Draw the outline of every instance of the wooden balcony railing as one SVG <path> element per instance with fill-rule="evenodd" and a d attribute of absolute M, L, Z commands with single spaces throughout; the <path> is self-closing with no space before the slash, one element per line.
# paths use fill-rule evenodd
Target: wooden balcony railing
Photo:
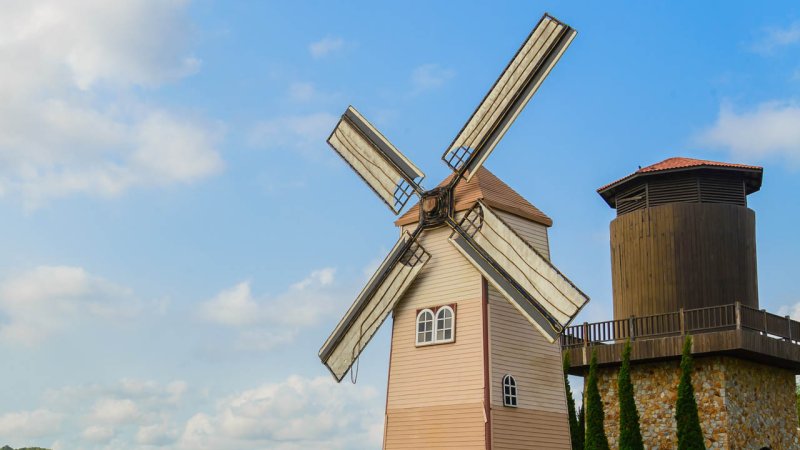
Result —
<path fill-rule="evenodd" d="M 780 316 L 750 307 L 737 302 L 732 304 L 693 309 L 681 309 L 676 312 L 640 317 L 633 316 L 627 319 L 614 320 L 570 326 L 566 329 L 561 338 L 562 347 L 566 348 L 618 342 L 628 340 L 647 339 L 739 329 L 749 329 L 767 336 L 800 344 L 800 322 L 791 320 L 789 316 Z"/>

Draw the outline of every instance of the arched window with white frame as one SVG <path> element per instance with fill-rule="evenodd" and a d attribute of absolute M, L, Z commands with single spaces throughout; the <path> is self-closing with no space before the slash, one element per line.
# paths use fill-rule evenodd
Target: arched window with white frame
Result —
<path fill-rule="evenodd" d="M 422 345 L 434 343 L 434 313 L 429 309 L 424 309 L 418 313 L 416 322 L 417 324 L 417 328 L 416 341 L 417 345 Z"/>
<path fill-rule="evenodd" d="M 436 313 L 436 343 L 443 343 L 452 342 L 454 339 L 454 310 L 449 306 L 441 306 Z"/>
<path fill-rule="evenodd" d="M 515 380 L 513 376 L 507 373 L 502 379 L 503 391 L 503 405 L 510 407 L 517 407 L 517 385 Z"/>

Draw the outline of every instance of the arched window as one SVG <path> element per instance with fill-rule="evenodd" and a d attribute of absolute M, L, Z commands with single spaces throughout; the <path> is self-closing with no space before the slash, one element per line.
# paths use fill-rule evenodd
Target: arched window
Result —
<path fill-rule="evenodd" d="M 432 311 L 428 309 L 420 311 L 417 317 L 417 335 L 416 342 L 418 345 L 432 343 L 434 342 L 434 315 Z"/>
<path fill-rule="evenodd" d="M 504 406 L 515 407 L 517 406 L 517 386 L 514 377 L 508 374 L 503 377 L 502 381 L 503 387 L 503 402 Z"/>
<path fill-rule="evenodd" d="M 453 324 L 454 314 L 452 308 L 448 306 L 443 306 L 436 312 L 436 342 L 441 343 L 452 342 L 454 337 L 453 334 Z"/>

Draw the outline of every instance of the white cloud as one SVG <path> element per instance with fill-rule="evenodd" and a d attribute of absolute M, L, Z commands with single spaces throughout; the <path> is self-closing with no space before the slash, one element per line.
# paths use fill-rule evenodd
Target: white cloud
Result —
<path fill-rule="evenodd" d="M 91 403 L 89 415 L 105 416 L 104 411 L 119 411 L 125 408 L 143 410 L 148 410 L 160 408 L 172 408 L 177 406 L 182 402 L 189 390 L 188 383 L 182 380 L 175 380 L 164 384 L 151 380 L 124 378 L 113 384 L 94 384 L 78 386 L 70 386 L 45 392 L 44 397 L 47 403 L 56 407 L 75 410 L 79 404 Z M 108 414 L 107 417 L 119 417 L 119 414 Z M 134 413 L 129 417 L 136 417 Z"/>
<path fill-rule="evenodd" d="M 778 49 L 788 46 L 800 43 L 800 22 L 796 22 L 784 28 L 773 27 L 765 30 L 763 37 L 752 45 L 751 49 L 758 53 L 765 54 L 772 54 Z"/>
<path fill-rule="evenodd" d="M 201 305 L 200 316 L 206 320 L 223 325 L 238 327 L 261 323 L 308 326 L 317 323 L 321 315 L 330 310 L 323 303 L 332 295 L 325 289 L 334 283 L 335 268 L 324 268 L 313 272 L 302 280 L 291 285 L 287 291 L 274 298 L 257 299 L 253 297 L 249 281 L 242 282 L 231 288 L 223 291 Z"/>
<path fill-rule="evenodd" d="M 340 50 L 345 46 L 345 41 L 340 37 L 327 36 L 318 41 L 309 44 L 308 48 L 312 57 L 317 58 L 322 58 Z"/>
<path fill-rule="evenodd" d="M 314 325 L 340 305 L 339 296 L 333 286 L 335 279 L 335 268 L 325 268 L 314 271 L 302 280 L 291 285 L 285 292 L 273 297 L 266 296 L 258 297 L 253 295 L 249 281 L 242 282 L 231 288 L 222 291 L 213 298 L 201 304 L 198 313 L 200 318 L 209 322 L 238 329 L 239 333 L 236 348 L 243 350 L 269 350 L 279 345 L 291 342 L 300 328 Z"/>
<path fill-rule="evenodd" d="M 175 442 L 179 435 L 179 430 L 167 423 L 159 423 L 157 424 L 143 426 L 139 428 L 136 434 L 136 442 L 143 445 L 162 446 Z"/>
<path fill-rule="evenodd" d="M 133 295 L 131 290 L 90 274 L 82 268 L 67 266 L 41 266 L 8 279 L 0 283 L 0 317 L 5 316 L 5 320 L 0 323 L 0 341 L 28 344 L 35 344 L 55 333 L 76 325 L 79 320 L 88 318 L 109 319 L 131 318 L 140 312 L 140 304 Z"/>
<path fill-rule="evenodd" d="M 38 409 L 33 411 L 12 412 L 0 415 L 0 436 L 7 440 L 14 439 L 40 438 L 46 436 L 56 434 L 60 429 L 63 416 L 47 409 Z"/>
<path fill-rule="evenodd" d="M 782 316 L 789 315 L 792 319 L 796 320 L 800 320 L 800 302 L 787 306 L 786 305 L 779 307 L 777 314 Z"/>
<path fill-rule="evenodd" d="M 42 400 L 49 405 L 46 409 L 0 414 L 0 435 L 5 440 L 26 441 L 47 437 L 58 438 L 58 448 L 117 449 L 142 449 L 156 447 L 174 450 L 228 450 L 234 448 L 266 448 L 278 450 L 301 450 L 311 448 L 331 450 L 366 450 L 380 447 L 383 427 L 382 391 L 371 386 L 336 383 L 328 376 L 312 378 L 297 376 L 290 376 L 280 381 L 263 383 L 252 388 L 227 392 L 215 397 L 209 397 L 205 389 L 188 390 L 183 382 L 178 390 L 186 393 L 185 403 L 179 407 L 170 401 L 177 384 L 128 379 L 116 383 L 74 386 L 48 391 Z"/>
<path fill-rule="evenodd" d="M 722 105 L 716 123 L 700 134 L 698 141 L 703 144 L 729 150 L 736 157 L 759 159 L 774 157 L 781 157 L 796 163 L 800 162 L 800 105 L 793 102 L 766 102 L 749 111 L 737 112 L 729 105 Z"/>
<path fill-rule="evenodd" d="M 114 436 L 116 431 L 112 428 L 93 425 L 86 428 L 81 434 L 81 435 L 85 440 L 100 444 L 104 444 L 109 442 Z"/>
<path fill-rule="evenodd" d="M 306 157 L 314 158 L 319 156 L 326 147 L 325 142 L 340 117 L 327 113 L 312 113 L 312 114 L 281 117 L 265 120 L 258 123 L 252 128 L 249 137 L 249 142 L 251 146 L 260 148 L 289 150 L 298 152 Z"/>
<path fill-rule="evenodd" d="M 221 400 L 213 414 L 199 413 L 190 418 L 187 422 L 179 444 L 180 448 L 219 450 L 244 446 L 288 450 L 313 448 L 338 449 L 362 449 L 379 447 L 382 434 L 383 415 L 377 401 L 378 391 L 373 388 L 334 383 L 328 376 L 310 379 L 293 376 L 282 382 L 266 384 L 254 389 L 246 390 Z"/>
<path fill-rule="evenodd" d="M 215 147 L 221 132 L 203 121 L 184 117 L 140 100 L 137 88 L 146 87 L 151 91 L 164 83 L 176 81 L 196 71 L 200 62 L 186 50 L 190 33 L 185 0 L 123 0 L 119 1 L 81 0 L 66 2 L 54 0 L 33 2 L 19 0 L 4 3 L 4 12 L 0 19 L 0 130 L 0 195 L 21 197 L 27 206 L 35 207 L 50 199 L 78 193 L 106 196 L 116 195 L 133 187 L 193 182 L 221 170 L 222 162 Z"/>
<path fill-rule="evenodd" d="M 103 398 L 96 401 L 93 407 L 89 418 L 95 423 L 99 423 L 117 425 L 133 423 L 137 422 L 141 418 L 141 413 L 137 405 L 133 400 L 126 398 L 122 399 L 114 398 Z"/>
<path fill-rule="evenodd" d="M 414 88 L 414 92 L 418 93 L 427 90 L 435 89 L 441 87 L 455 76 L 455 70 L 444 68 L 437 64 L 425 64 L 415 68 L 412 72 L 411 79 Z"/>

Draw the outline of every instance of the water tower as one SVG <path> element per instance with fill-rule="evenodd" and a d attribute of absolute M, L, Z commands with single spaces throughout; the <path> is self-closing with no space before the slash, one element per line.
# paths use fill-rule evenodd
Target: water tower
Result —
<path fill-rule="evenodd" d="M 799 448 L 795 404 L 795 374 L 800 373 L 800 323 L 759 309 L 754 211 L 747 207 L 747 196 L 761 189 L 762 167 L 683 158 L 672 158 L 641 169 L 597 190 L 607 204 L 618 212 L 610 227 L 613 291 L 613 320 L 570 326 L 562 342 L 571 357 L 573 374 L 585 375 L 592 350 L 597 350 L 600 373 L 600 389 L 605 405 L 607 434 L 613 446 L 618 436 L 618 404 L 616 386 L 622 346 L 629 338 L 632 343 L 632 377 L 646 448 L 674 448 L 676 442 L 674 414 L 682 343 L 686 334 L 692 334 L 696 369 L 693 379 L 707 448 Z"/>

